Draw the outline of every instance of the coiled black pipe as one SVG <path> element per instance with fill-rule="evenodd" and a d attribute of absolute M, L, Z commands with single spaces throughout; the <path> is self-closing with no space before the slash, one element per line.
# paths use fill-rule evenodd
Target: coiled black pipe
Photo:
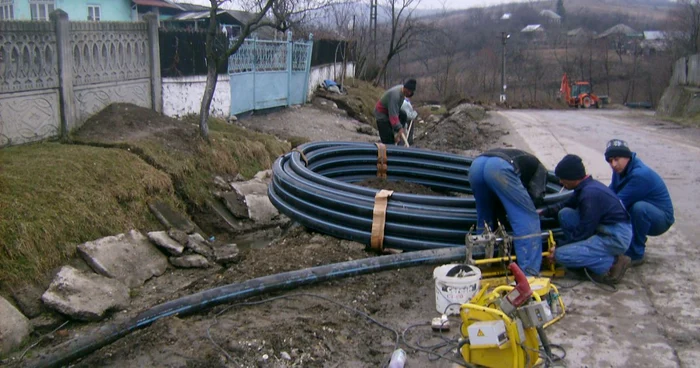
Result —
<path fill-rule="evenodd" d="M 273 166 L 273 178 L 268 190 L 269 199 L 282 213 L 308 227 L 322 233 L 367 244 L 370 242 L 375 196 L 380 190 L 356 185 L 354 183 L 377 177 L 377 160 L 378 150 L 375 144 L 354 142 L 312 142 L 300 146 L 295 150 L 277 159 Z M 476 210 L 468 179 L 469 168 L 473 159 L 455 154 L 394 146 L 387 146 L 387 179 L 397 181 L 403 181 L 425 185 L 435 190 L 461 194 L 461 196 L 436 196 L 396 193 L 392 195 L 387 208 L 383 246 L 407 250 L 432 249 L 446 247 L 463 246 L 466 234 L 476 222 Z M 563 191 L 553 173 L 549 173 L 545 205 L 565 200 L 572 193 Z M 557 224 L 552 220 L 543 220 L 542 229 L 556 229 Z"/>
<path fill-rule="evenodd" d="M 321 266 L 261 277 L 200 292 L 158 305 L 141 313 L 137 316 L 122 323 L 105 325 L 94 331 L 57 346 L 52 352 L 41 355 L 27 363 L 27 367 L 60 367 L 82 357 L 162 318 L 175 315 L 187 315 L 217 305 L 241 300 L 266 293 L 348 277 L 376 272 L 430 264 L 442 264 L 465 260 L 465 248 L 453 248 L 440 249 L 401 253 L 400 254 L 374 257 Z"/>

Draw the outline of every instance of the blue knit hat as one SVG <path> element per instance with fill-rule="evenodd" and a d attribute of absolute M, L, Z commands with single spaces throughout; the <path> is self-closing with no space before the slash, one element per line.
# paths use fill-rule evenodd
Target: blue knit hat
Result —
<path fill-rule="evenodd" d="M 629 148 L 627 142 L 619 139 L 612 139 L 606 144 L 605 158 L 608 162 L 615 157 L 623 157 L 630 158 L 632 157 L 632 153 Z"/>
<path fill-rule="evenodd" d="M 583 179 L 586 175 L 585 168 L 581 158 L 579 156 L 571 154 L 567 154 L 557 165 L 555 169 L 555 174 L 559 179 L 566 180 L 576 180 Z"/>

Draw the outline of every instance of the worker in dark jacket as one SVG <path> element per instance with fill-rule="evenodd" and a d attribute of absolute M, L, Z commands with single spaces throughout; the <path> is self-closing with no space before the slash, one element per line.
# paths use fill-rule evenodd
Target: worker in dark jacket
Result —
<path fill-rule="evenodd" d="M 387 144 L 402 143 L 402 134 L 405 135 L 405 129 L 400 120 L 400 114 L 402 106 L 406 97 L 412 97 L 416 89 L 417 83 L 415 79 L 409 79 L 402 85 L 398 85 L 391 88 L 386 91 L 375 105 L 374 113 L 380 137 L 382 143 Z"/>
<path fill-rule="evenodd" d="M 630 258 L 624 255 L 632 237 L 632 228 L 629 215 L 619 199 L 608 187 L 586 174 L 584 165 L 580 157 L 575 155 L 566 155 L 555 168 L 555 173 L 566 189 L 574 190 L 573 196 L 564 202 L 549 206 L 541 211 L 541 215 L 548 217 L 558 216 L 561 228 L 564 234 L 564 245 L 556 248 L 554 252 L 554 260 L 569 269 L 586 269 L 594 280 L 608 284 L 614 284 L 620 281 L 631 262 Z"/>
<path fill-rule="evenodd" d="M 476 203 L 477 215 L 477 232 L 482 233 L 485 224 L 493 229 L 498 216 L 497 209 L 504 208 L 507 216 L 507 221 L 511 225 L 514 237 L 514 247 L 518 264 L 525 273 L 533 276 L 539 274 L 542 258 L 542 247 L 540 221 L 535 207 L 544 199 L 547 181 L 547 170 L 535 156 L 523 151 L 515 149 L 494 149 L 483 153 L 472 162 L 469 172 L 469 180 Z"/>
<path fill-rule="evenodd" d="M 616 193 L 630 214 L 633 231 L 633 237 L 629 248 L 626 253 L 631 259 L 633 267 L 643 263 L 647 236 L 657 236 L 666 232 L 675 222 L 673 205 L 667 188 L 663 180 L 658 174 L 643 163 L 634 152 L 631 152 L 626 141 L 614 139 L 608 142 L 605 154 L 605 158 L 612 168 L 612 181 L 609 188 Z"/>

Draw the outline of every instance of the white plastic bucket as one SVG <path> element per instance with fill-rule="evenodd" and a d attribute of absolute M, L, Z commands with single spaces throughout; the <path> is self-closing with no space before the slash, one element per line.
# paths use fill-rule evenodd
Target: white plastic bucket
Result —
<path fill-rule="evenodd" d="M 479 268 L 473 266 L 461 264 L 451 264 L 438 267 L 434 269 L 433 275 L 435 282 L 436 309 L 440 314 L 455 315 L 459 315 L 460 305 L 469 302 L 479 289 L 480 285 L 481 272 Z"/>

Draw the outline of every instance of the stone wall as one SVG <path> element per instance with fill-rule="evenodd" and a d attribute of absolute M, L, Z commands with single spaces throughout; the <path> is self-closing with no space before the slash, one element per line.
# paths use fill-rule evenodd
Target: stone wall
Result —
<path fill-rule="evenodd" d="M 68 134 L 71 130 L 79 127 L 92 115 L 114 102 L 131 103 L 161 111 L 162 107 L 157 19 L 152 15 L 146 22 L 70 22 L 66 13 L 59 9 L 51 14 L 51 22 L 0 21 L 0 147 L 36 141 Z"/>
<path fill-rule="evenodd" d="M 664 92 L 657 108 L 657 114 L 665 116 L 688 118 L 694 118 L 700 115 L 700 54 L 696 54 L 691 56 L 681 58 L 675 63 L 673 73 L 669 85 Z"/>

